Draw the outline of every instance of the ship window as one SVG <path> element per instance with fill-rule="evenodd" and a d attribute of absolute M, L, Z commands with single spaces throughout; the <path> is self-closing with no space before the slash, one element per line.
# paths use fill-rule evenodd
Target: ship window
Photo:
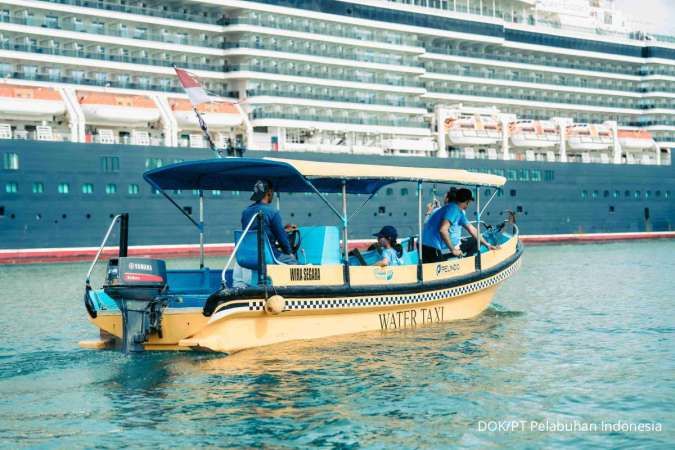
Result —
<path fill-rule="evenodd" d="M 582 190 L 581 193 L 581 198 L 583 199 L 587 199 L 588 195 L 588 192 L 586 190 Z"/>
<path fill-rule="evenodd" d="M 112 195 L 117 193 L 117 185 L 114 183 L 108 183 L 106 186 L 106 194 L 108 195 Z"/>
<path fill-rule="evenodd" d="M 516 191 L 515 189 L 511 189 L 510 191 L 510 195 L 511 197 L 515 197 L 517 192 Z"/>
<path fill-rule="evenodd" d="M 15 182 L 7 182 L 5 185 L 5 192 L 13 194 L 18 192 L 18 184 Z"/>
<path fill-rule="evenodd" d="M 393 195 L 393 189 L 391 188 L 387 188 L 386 191 L 386 195 L 389 196 Z"/>
<path fill-rule="evenodd" d="M 529 181 L 529 171 L 526 169 L 520 169 L 519 172 L 519 178 L 518 176 L 519 181 Z"/>
<path fill-rule="evenodd" d="M 630 192 L 629 190 L 626 190 L 624 193 L 625 198 L 630 198 L 631 193 Z"/>
<path fill-rule="evenodd" d="M 192 195 L 195 196 L 199 196 L 199 190 L 197 189 L 193 189 L 192 191 Z"/>
<path fill-rule="evenodd" d="M 669 199 L 670 197 L 671 191 L 665 191 L 664 196 L 665 199 Z"/>
<path fill-rule="evenodd" d="M 174 195 L 180 195 L 182 194 L 182 190 L 180 189 L 176 189 L 172 191 Z"/>
<path fill-rule="evenodd" d="M 519 205 L 518 205 L 516 209 L 516 212 L 521 213 L 523 212 L 523 206 Z"/>
<path fill-rule="evenodd" d="M 490 189 L 486 189 L 485 188 L 484 193 L 486 196 L 490 196 L 491 195 L 491 191 Z"/>
<path fill-rule="evenodd" d="M 119 157 L 115 156 L 104 156 L 100 158 L 101 164 L 101 168 L 102 172 L 109 173 L 115 173 L 119 172 Z"/>
<path fill-rule="evenodd" d="M 494 175 L 503 176 L 504 176 L 504 170 L 502 169 L 493 169 L 493 171 L 492 171 Z"/>
<path fill-rule="evenodd" d="M 154 195 L 160 195 L 161 193 L 162 192 L 158 189 L 154 188 L 151 189 L 153 190 L 151 190 Z"/>
<path fill-rule="evenodd" d="M 645 199 L 649 199 L 651 196 L 651 191 L 646 191 L 644 197 Z"/>
<path fill-rule="evenodd" d="M 544 180 L 548 182 L 553 181 L 555 178 L 554 171 L 552 170 L 545 170 L 544 173 Z"/>
<path fill-rule="evenodd" d="M 240 191 L 231 191 L 231 195 L 234 196 L 238 196 L 240 195 Z M 313 193 L 305 193 L 310 195 Z"/>
<path fill-rule="evenodd" d="M 386 212 L 386 207 L 382 206 L 381 206 L 379 207 L 378 208 L 378 214 L 385 214 Z"/>
<path fill-rule="evenodd" d="M 190 206 L 183 206 L 183 210 L 189 215 L 192 215 L 192 207 Z"/>
<path fill-rule="evenodd" d="M 221 196 L 222 192 L 219 190 L 212 190 L 212 195 L 215 196 Z"/>
<path fill-rule="evenodd" d="M 603 193 L 603 198 L 608 198 L 609 196 L 609 192 L 608 190 L 604 190 Z"/>
<path fill-rule="evenodd" d="M 511 181 L 515 181 L 517 178 L 517 171 L 514 169 L 508 169 L 507 172 L 507 179 Z"/>
<path fill-rule="evenodd" d="M 497 197 L 500 198 L 504 196 L 504 192 L 503 189 L 498 189 L 497 192 Z"/>
<path fill-rule="evenodd" d="M 615 211 L 615 207 L 613 206 L 609 206 L 609 211 L 610 213 L 614 213 Z"/>
<path fill-rule="evenodd" d="M 4 155 L 3 168 L 6 170 L 18 170 L 19 168 L 19 158 L 17 153 L 5 153 Z"/>
<path fill-rule="evenodd" d="M 593 199 L 597 199 L 599 195 L 599 192 L 596 190 L 595 189 L 592 193 L 592 197 Z"/>
<path fill-rule="evenodd" d="M 634 198 L 636 199 L 640 199 L 641 197 L 641 192 L 639 191 L 635 191 L 634 194 Z"/>
<path fill-rule="evenodd" d="M 70 187 L 69 183 L 59 183 L 58 188 L 58 193 L 61 194 L 69 194 L 70 188 Z"/>
<path fill-rule="evenodd" d="M 620 192 L 616 190 L 613 193 L 613 198 L 619 198 L 620 196 Z"/>
<path fill-rule="evenodd" d="M 161 158 L 146 158 L 145 164 L 145 168 L 148 169 L 152 169 L 162 167 L 163 163 Z"/>
<path fill-rule="evenodd" d="M 530 177 L 531 181 L 538 182 L 540 182 L 542 179 L 541 171 L 539 170 L 531 170 L 530 173 Z"/>
<path fill-rule="evenodd" d="M 5 213 L 5 208 L 4 206 L 0 206 L 0 217 L 4 217 Z"/>
<path fill-rule="evenodd" d="M 44 183 L 40 182 L 34 182 L 32 188 L 32 192 L 35 194 L 40 194 L 44 193 Z"/>
<path fill-rule="evenodd" d="M 132 195 L 136 195 L 139 194 L 139 185 L 137 184 L 129 184 L 128 189 L 128 194 Z"/>
<path fill-rule="evenodd" d="M 84 183 L 82 186 L 82 193 L 85 194 L 93 194 L 94 187 L 92 183 Z"/>
<path fill-rule="evenodd" d="M 402 188 L 400 191 L 400 195 L 402 196 L 406 196 L 410 193 L 409 192 L 408 188 Z"/>

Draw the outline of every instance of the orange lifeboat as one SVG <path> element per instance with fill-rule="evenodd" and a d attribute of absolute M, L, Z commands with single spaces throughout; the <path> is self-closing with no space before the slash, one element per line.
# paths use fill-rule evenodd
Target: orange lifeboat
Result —
<path fill-rule="evenodd" d="M 548 121 L 520 120 L 510 124 L 510 138 L 511 142 L 514 147 L 536 148 L 548 148 L 553 147 L 559 143 L 560 135 L 554 123 Z"/>
<path fill-rule="evenodd" d="M 573 150 L 604 150 L 610 147 L 612 143 L 612 136 L 611 131 L 608 127 L 601 125 L 576 124 L 567 127 L 567 139 L 569 148 Z"/>
<path fill-rule="evenodd" d="M 467 117 L 453 118 L 446 119 L 445 126 L 448 131 L 448 139 L 451 144 L 465 146 L 476 146 L 496 144 L 500 138 L 501 127 L 498 121 L 490 117 L 476 115 Z"/>
<path fill-rule="evenodd" d="M 213 102 L 199 105 L 197 109 L 201 114 L 208 127 L 213 130 L 233 127 L 241 124 L 243 119 L 238 109 L 233 104 L 224 102 Z M 183 99 L 169 99 L 169 103 L 180 129 L 199 129 L 198 121 L 191 104 L 189 100 Z"/>
<path fill-rule="evenodd" d="M 153 101 L 148 97 L 137 95 L 128 95 L 96 92 L 78 91 L 77 96 L 83 112 L 85 116 L 87 123 L 108 125 L 149 123 L 159 120 L 160 116 L 160 112 Z"/>
<path fill-rule="evenodd" d="M 618 138 L 623 149 L 630 150 L 642 150 L 655 147 L 655 142 L 652 136 L 648 131 L 642 130 L 618 130 Z"/>
<path fill-rule="evenodd" d="M 60 94 L 55 90 L 50 88 L 14 85 L 4 84 L 0 84 L 0 115 L 12 119 L 17 119 L 38 120 L 42 118 L 52 118 L 52 116 L 63 115 L 66 111 L 66 105 Z"/>

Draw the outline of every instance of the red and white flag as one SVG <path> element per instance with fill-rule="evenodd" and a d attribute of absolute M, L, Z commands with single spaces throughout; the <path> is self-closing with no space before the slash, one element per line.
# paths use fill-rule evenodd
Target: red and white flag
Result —
<path fill-rule="evenodd" d="M 213 102 L 213 100 L 206 92 L 195 76 L 184 70 L 174 67 L 177 75 L 193 106 L 196 106 L 203 103 Z"/>

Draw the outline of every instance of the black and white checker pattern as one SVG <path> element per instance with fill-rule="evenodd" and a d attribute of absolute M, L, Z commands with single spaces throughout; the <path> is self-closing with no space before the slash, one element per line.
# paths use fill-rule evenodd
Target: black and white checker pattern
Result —
<path fill-rule="evenodd" d="M 519 259 L 505 270 L 485 279 L 469 284 L 441 290 L 409 294 L 394 294 L 378 296 L 349 297 L 322 299 L 299 299 L 287 300 L 285 310 L 315 310 L 357 308 L 380 306 L 389 306 L 422 303 L 452 298 L 470 294 L 485 289 L 505 280 L 511 276 L 520 268 L 521 260 Z M 264 300 L 250 300 L 248 310 L 253 311 L 264 311 Z"/>

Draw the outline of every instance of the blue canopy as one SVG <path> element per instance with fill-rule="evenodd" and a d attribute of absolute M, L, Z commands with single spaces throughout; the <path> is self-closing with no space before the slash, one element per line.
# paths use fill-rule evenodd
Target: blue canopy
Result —
<path fill-rule="evenodd" d="M 262 179 L 270 180 L 277 192 L 314 192 L 308 181 L 322 193 L 334 193 L 342 191 L 342 180 L 334 177 L 305 177 L 293 166 L 284 162 L 271 160 L 248 158 L 224 158 L 182 162 L 144 172 L 143 178 L 154 187 L 165 190 L 181 189 L 224 190 L 229 191 L 238 190 L 247 191 L 252 189 L 256 181 Z M 346 186 L 348 194 L 370 194 L 377 192 L 380 188 L 397 180 L 370 178 L 350 179 Z"/>

